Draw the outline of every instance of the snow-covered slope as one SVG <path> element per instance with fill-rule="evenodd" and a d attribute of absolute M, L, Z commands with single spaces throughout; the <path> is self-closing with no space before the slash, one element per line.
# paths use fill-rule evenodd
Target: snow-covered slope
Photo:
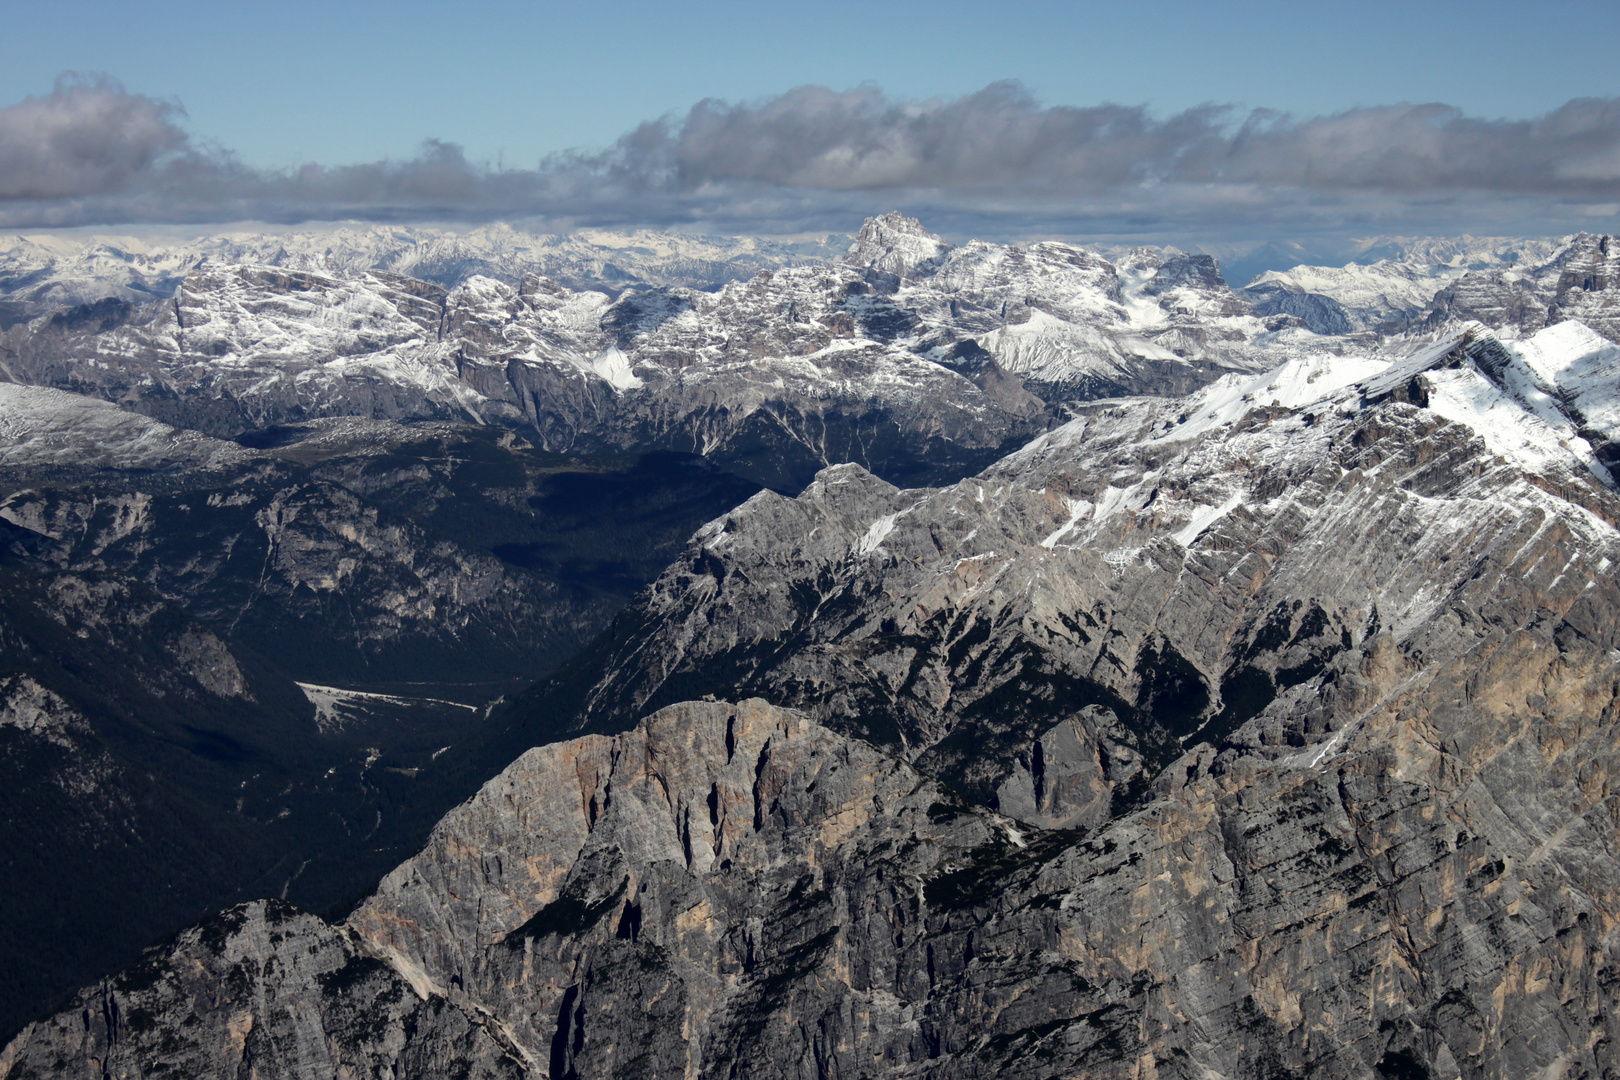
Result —
<path fill-rule="evenodd" d="M 1453 275 L 1437 275 L 1427 267 L 1383 260 L 1370 265 L 1348 265 L 1343 267 L 1299 266 L 1286 271 L 1270 271 L 1261 275 L 1243 289 L 1261 311 L 1294 313 L 1303 298 L 1310 297 L 1341 316 L 1341 321 L 1331 321 L 1331 315 L 1313 323 L 1320 328 L 1368 329 L 1425 315 L 1435 294 L 1451 280 Z"/>
<path fill-rule="evenodd" d="M 1003 371 L 1028 381 L 1046 396 L 1109 396 L 1124 392 L 1178 392 L 1207 381 L 1223 370 L 1255 370 L 1294 353 L 1301 342 L 1300 323 L 1259 318 L 1248 302 L 1228 287 L 1212 258 L 1168 249 L 1136 249 L 1113 262 L 1094 251 L 1058 242 L 1005 246 L 976 240 L 954 248 L 926 232 L 918 222 L 892 214 L 870 223 L 843 259 L 881 287 L 893 276 L 892 296 L 882 300 L 902 312 L 887 320 L 896 335 L 924 354 L 959 367 L 986 353 Z"/>
<path fill-rule="evenodd" d="M 1572 320 L 1552 326 L 1508 346 L 1534 375 L 1537 383 L 1562 409 L 1573 422 L 1600 432 L 1612 440 L 1620 428 L 1620 347 L 1578 322 Z"/>
<path fill-rule="evenodd" d="M 1620 339 L 1620 293 L 1615 292 L 1615 248 L 1610 237 L 1583 234 L 1560 239 L 1518 240 L 1475 238 L 1367 241 L 1364 256 L 1382 254 L 1387 257 L 1337 267 L 1306 265 L 1261 274 L 1241 290 L 1261 313 L 1298 315 L 1318 333 L 1370 330 L 1396 334 L 1419 324 L 1432 328 L 1474 320 L 1513 336 L 1575 317 L 1612 339 Z"/>
<path fill-rule="evenodd" d="M 204 468 L 242 463 L 251 455 L 240 446 L 193 431 L 178 429 L 105 401 L 50 388 L 0 383 L 0 469 L 11 470 L 12 477 L 24 471 L 35 475 L 54 466 L 79 471 L 101 467 L 125 470 L 152 470 L 178 468 Z"/>
<path fill-rule="evenodd" d="M 1465 234 L 1452 237 L 1421 237 L 1381 236 L 1366 238 L 1353 245 L 1351 253 L 1358 264 L 1367 265 L 1381 261 L 1426 268 L 1433 273 L 1447 270 L 1458 272 L 1544 265 L 1569 245 L 1573 237 L 1478 237 Z"/>
<path fill-rule="evenodd" d="M 1210 255 L 1135 248 L 1114 259 L 1063 243 L 950 245 L 913 220 L 894 213 L 870 220 L 838 261 L 768 268 L 710 290 L 673 285 L 577 290 L 540 274 L 503 281 L 506 271 L 544 251 L 605 252 L 666 267 L 703 254 L 737 271 L 748 259 L 788 261 L 787 248 L 646 234 L 529 239 L 505 227 L 442 236 L 376 228 L 323 234 L 251 238 L 185 269 L 170 299 L 131 304 L 137 269 L 146 288 L 197 255 L 121 253 L 105 246 L 78 254 L 117 295 L 15 324 L 0 340 L 0 373 L 10 380 L 97 395 L 173 424 L 231 437 L 269 425 L 336 416 L 492 422 L 523 428 L 545 449 L 672 449 L 749 459 L 750 476 L 792 490 L 819 467 L 852 459 L 904 482 L 936 482 L 986 464 L 999 449 L 1048 427 L 1068 401 L 1139 394 L 1184 395 L 1228 373 L 1254 373 L 1317 354 L 1365 352 L 1375 339 L 1352 324 L 1414 302 L 1417 278 L 1400 278 L 1409 294 L 1355 292 L 1389 267 L 1295 272 L 1294 280 L 1270 279 L 1271 301 L 1233 292 Z M 1580 238 L 1535 276 L 1531 317 L 1458 299 L 1493 270 L 1467 273 L 1453 284 L 1452 301 L 1401 341 L 1407 351 L 1472 319 L 1526 333 L 1575 311 L 1600 333 L 1611 333 L 1612 260 L 1606 238 Z M 501 272 L 476 272 L 475 251 L 501 254 Z M 1325 294 L 1287 291 L 1307 285 L 1339 292 L 1361 315 Z M 757 471 L 771 454 L 790 460 L 785 472 Z M 434 267 L 460 283 L 448 287 L 420 277 Z"/>
<path fill-rule="evenodd" d="M 412 235 L 371 229 L 315 254 L 311 243 L 279 247 L 262 263 L 209 258 L 188 270 L 169 300 L 136 306 L 117 295 L 13 326 L 0 349 L 0 368 L 9 379 L 96 394 L 176 424 L 228 436 L 272 424 L 335 416 L 456 419 L 521 425 L 551 449 L 654 447 L 757 455 L 767 445 L 799 462 L 781 481 L 795 487 L 815 468 L 853 458 L 902 479 L 942 478 L 925 461 L 983 465 L 996 450 L 1045 426 L 1047 401 L 1132 392 L 1183 392 L 1231 370 L 1257 370 L 1308 347 L 1331 347 L 1293 321 L 1261 320 L 1227 287 L 1209 257 L 1141 252 L 1119 267 L 1092 252 L 1064 244 L 950 246 L 909 218 L 872 219 L 839 262 L 767 269 L 711 291 L 671 285 L 628 289 L 616 298 L 531 273 L 515 283 L 478 272 L 450 288 L 388 270 L 363 268 Z M 689 241 L 591 234 L 568 241 L 667 258 L 694 251 Z M 117 259 L 107 248 L 84 256 L 167 273 L 177 256 Z M 764 257 L 739 243 L 714 255 Z M 445 246 L 470 242 L 458 235 L 431 241 Z M 423 239 L 410 258 L 427 259 Z"/>

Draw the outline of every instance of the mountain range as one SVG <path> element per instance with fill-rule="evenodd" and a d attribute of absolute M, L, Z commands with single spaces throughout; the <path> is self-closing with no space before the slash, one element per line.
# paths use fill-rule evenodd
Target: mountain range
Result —
<path fill-rule="evenodd" d="M 72 1075 L 1388 1076 L 1596 1075 L 1614 1067 L 1614 742 L 1620 306 L 1613 241 L 1407 243 L 1371 265 L 1290 269 L 1233 290 L 1209 254 L 948 242 L 895 213 L 868 221 L 843 253 L 743 242 L 354 233 L 313 258 L 311 243 L 199 242 L 188 256 L 14 243 L 4 289 L 15 318 L 0 341 L 4 626 L 0 751 L 11 847 L 1 946 L 14 972 L 0 1078 Z"/>

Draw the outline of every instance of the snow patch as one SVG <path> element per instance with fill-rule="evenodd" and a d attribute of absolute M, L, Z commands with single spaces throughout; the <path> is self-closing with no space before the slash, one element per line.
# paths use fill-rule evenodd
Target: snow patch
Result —
<path fill-rule="evenodd" d="M 1227 515 L 1241 503 L 1240 496 L 1234 495 L 1220 505 L 1200 505 L 1193 513 L 1186 525 L 1170 534 L 1173 539 L 1184 548 L 1190 547 L 1200 534 L 1216 521 Z"/>
<path fill-rule="evenodd" d="M 866 533 L 856 545 L 855 552 L 856 556 L 868 556 L 877 550 L 883 541 L 892 531 L 899 513 L 882 516 L 872 523 Z"/>
<path fill-rule="evenodd" d="M 1054 548 L 1058 540 L 1073 529 L 1084 517 L 1096 509 L 1094 504 L 1086 500 L 1064 497 L 1063 503 L 1070 516 L 1066 522 L 1040 542 L 1040 546 L 1049 549 Z"/>
<path fill-rule="evenodd" d="M 610 346 L 591 361 L 588 368 L 618 390 L 637 388 L 643 385 L 643 381 L 633 374 L 631 359 L 615 346 Z"/>
<path fill-rule="evenodd" d="M 408 707 L 429 704 L 464 709 L 475 713 L 479 711 L 477 706 L 433 698 L 417 698 L 349 690 L 299 682 L 296 684 L 315 708 L 317 725 L 322 733 L 339 730 L 356 717 L 355 712 L 369 702 Z"/>
<path fill-rule="evenodd" d="M 1256 407 L 1277 407 L 1298 409 L 1331 396 L 1349 386 L 1386 372 L 1390 366 L 1388 361 L 1371 357 L 1318 355 L 1294 359 L 1258 376 L 1224 376 L 1187 400 L 1186 421 L 1174 427 L 1162 437 L 1166 440 L 1181 440 L 1238 420 Z"/>
<path fill-rule="evenodd" d="M 1425 376 L 1430 386 L 1429 409 L 1444 418 L 1469 427 L 1479 435 L 1494 454 L 1534 474 L 1554 473 L 1570 463 L 1572 455 L 1590 463 L 1594 461 L 1590 446 L 1567 425 L 1536 414 L 1525 403 L 1508 396 L 1477 372 L 1470 369 L 1430 372 Z"/>
<path fill-rule="evenodd" d="M 1518 341 L 1504 344 L 1540 382 L 1577 410 L 1587 426 L 1601 431 L 1611 439 L 1620 434 L 1620 347 L 1597 334 L 1580 322 L 1570 320 L 1548 327 Z"/>

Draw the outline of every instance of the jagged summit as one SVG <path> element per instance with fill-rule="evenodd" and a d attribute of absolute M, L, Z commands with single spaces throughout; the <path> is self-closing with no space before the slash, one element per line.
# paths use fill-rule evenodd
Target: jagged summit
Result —
<path fill-rule="evenodd" d="M 845 264 L 905 278 L 922 266 L 935 260 L 952 247 L 942 238 L 929 233 L 919 220 L 892 211 L 879 217 L 867 218 L 856 238 L 841 260 Z"/>
<path fill-rule="evenodd" d="M 1174 288 L 1186 286 L 1216 290 L 1226 289 L 1228 285 L 1221 273 L 1218 262 L 1213 256 L 1202 254 L 1175 253 L 1167 255 L 1154 278 L 1144 290 L 1147 295 L 1160 295 Z"/>

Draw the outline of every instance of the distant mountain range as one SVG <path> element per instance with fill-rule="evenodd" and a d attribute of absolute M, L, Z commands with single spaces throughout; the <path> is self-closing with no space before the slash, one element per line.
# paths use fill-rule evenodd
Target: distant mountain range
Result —
<path fill-rule="evenodd" d="M 452 287 L 479 275 L 514 284 L 527 275 L 538 274 L 569 287 L 619 290 L 632 285 L 710 287 L 749 276 L 758 270 L 825 261 L 841 253 L 849 237 L 828 236 L 792 241 L 641 231 L 626 233 L 586 230 L 564 235 L 526 233 L 503 223 L 467 230 L 359 225 L 323 229 L 176 237 L 160 234 L 75 237 L 58 234 L 15 235 L 0 240 L 0 320 L 5 324 L 45 311 L 112 298 L 135 302 L 171 296 L 185 276 L 208 264 L 243 264 L 342 274 L 384 271 Z"/>
<path fill-rule="evenodd" d="M 225 437 L 328 416 L 460 420 L 507 425 L 546 451 L 661 449 L 699 453 L 784 490 L 797 490 L 818 467 L 851 459 L 898 480 L 930 482 L 982 464 L 1047 424 L 1064 401 L 1134 393 L 1184 393 L 1228 371 L 1257 371 L 1313 351 L 1368 347 L 1376 334 L 1403 336 L 1471 318 L 1512 334 L 1575 314 L 1601 333 L 1615 334 L 1611 260 L 1604 238 L 1579 237 L 1530 270 L 1473 270 L 1429 262 L 1293 270 L 1233 291 L 1210 256 L 1137 248 L 1112 260 L 1066 244 L 952 246 L 894 213 L 869 222 L 840 259 L 812 262 L 783 246 L 654 236 L 523 239 L 509 228 L 429 237 L 378 229 L 317 235 L 198 242 L 189 249 L 135 256 L 92 245 L 38 265 L 42 244 L 14 245 L 9 303 L 19 310 L 71 297 L 74 304 L 15 323 L 0 341 L 0 371 L 12 380 L 102 397 L 172 424 Z M 608 292 L 572 289 L 524 267 L 540 252 L 578 266 L 606 251 L 657 279 L 704 271 L 709 289 L 662 283 Z M 1412 260 L 1505 253 L 1495 244 L 1455 250 L 1417 245 Z M 436 271 L 450 286 L 377 266 Z M 143 289 L 163 297 L 135 302 Z"/>

